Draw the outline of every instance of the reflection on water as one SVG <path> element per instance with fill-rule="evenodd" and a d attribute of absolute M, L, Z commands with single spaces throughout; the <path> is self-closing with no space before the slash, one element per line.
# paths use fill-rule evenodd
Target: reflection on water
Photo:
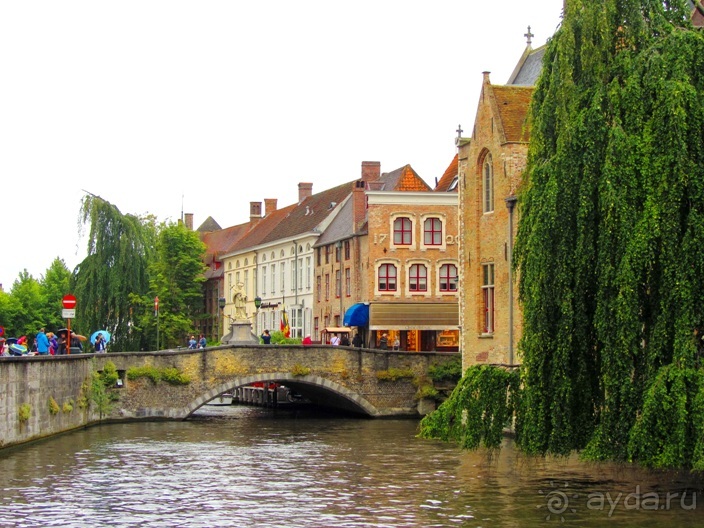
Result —
<path fill-rule="evenodd" d="M 239 527 L 251 526 L 312 527 L 546 526 L 553 523 L 580 526 L 701 526 L 704 519 L 704 493 L 701 482 L 685 473 L 645 471 L 612 464 L 585 464 L 573 459 L 530 459 L 518 454 L 509 440 L 498 455 L 464 452 L 451 445 L 416 438 L 418 422 L 409 420 L 366 420 L 329 416 L 300 411 L 273 411 L 248 407 L 208 407 L 188 422 L 141 423 L 98 426 L 23 447 L 0 452 L 0 527 L 70 526 Z"/>

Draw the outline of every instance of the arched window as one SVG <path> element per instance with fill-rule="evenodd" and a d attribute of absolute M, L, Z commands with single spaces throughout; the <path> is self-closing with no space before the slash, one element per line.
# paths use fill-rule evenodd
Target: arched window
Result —
<path fill-rule="evenodd" d="M 493 177 L 492 158 L 490 154 L 485 157 L 483 169 L 483 213 L 493 212 L 494 208 L 493 185 Z"/>
<path fill-rule="evenodd" d="M 427 218 L 424 222 L 424 245 L 435 245 L 437 246 L 442 245 L 443 236 L 442 235 L 442 221 L 438 218 Z"/>
<path fill-rule="evenodd" d="M 452 264 L 445 264 L 440 267 L 439 276 L 440 292 L 454 292 L 458 291 L 458 280 L 457 267 Z"/>
<path fill-rule="evenodd" d="M 419 264 L 415 264 L 410 267 L 409 272 L 409 290 L 412 292 L 423 292 L 427 291 L 427 269 L 425 265 Z"/>
<path fill-rule="evenodd" d="M 378 276 L 378 291 L 396 291 L 397 287 L 397 269 L 395 265 L 391 264 L 383 264 L 379 267 Z"/>
<path fill-rule="evenodd" d="M 394 227 L 394 245 L 412 245 L 412 224 L 410 219 L 405 217 L 399 217 L 394 220 L 393 229 Z"/>

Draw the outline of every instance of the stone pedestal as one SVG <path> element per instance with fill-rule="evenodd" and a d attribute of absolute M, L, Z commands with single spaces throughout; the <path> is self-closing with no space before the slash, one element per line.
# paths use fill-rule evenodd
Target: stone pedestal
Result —
<path fill-rule="evenodd" d="M 259 343 L 259 339 L 251 330 L 251 321 L 238 319 L 231 322 L 229 333 L 223 336 L 221 340 L 222 344 L 246 344 L 250 345 Z"/>

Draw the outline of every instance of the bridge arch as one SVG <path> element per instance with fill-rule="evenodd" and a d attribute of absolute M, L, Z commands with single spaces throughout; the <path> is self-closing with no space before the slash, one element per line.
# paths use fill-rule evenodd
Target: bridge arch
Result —
<path fill-rule="evenodd" d="M 383 415 L 380 411 L 364 397 L 334 381 L 315 375 L 295 376 L 288 372 L 273 372 L 239 376 L 219 384 L 196 398 L 184 409 L 183 417 L 187 418 L 198 409 L 219 395 L 230 390 L 257 382 L 278 382 L 288 386 L 298 387 L 303 385 L 308 386 L 318 393 L 324 392 L 333 397 L 325 399 L 334 407 L 374 417 Z M 333 405 L 337 399 L 338 405 Z"/>

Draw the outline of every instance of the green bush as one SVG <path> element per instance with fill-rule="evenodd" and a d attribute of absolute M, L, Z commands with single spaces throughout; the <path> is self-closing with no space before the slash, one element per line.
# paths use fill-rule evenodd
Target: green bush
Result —
<path fill-rule="evenodd" d="M 462 363 L 461 356 L 457 356 L 447 363 L 431 365 L 428 370 L 428 374 L 431 379 L 436 382 L 443 381 L 451 381 L 456 382 L 460 380 L 462 376 Z"/>
<path fill-rule="evenodd" d="M 395 381 L 399 379 L 408 378 L 414 378 L 415 376 L 414 372 L 409 369 L 398 369 L 393 368 L 383 371 L 377 371 L 376 374 L 377 379 L 381 381 Z"/>

